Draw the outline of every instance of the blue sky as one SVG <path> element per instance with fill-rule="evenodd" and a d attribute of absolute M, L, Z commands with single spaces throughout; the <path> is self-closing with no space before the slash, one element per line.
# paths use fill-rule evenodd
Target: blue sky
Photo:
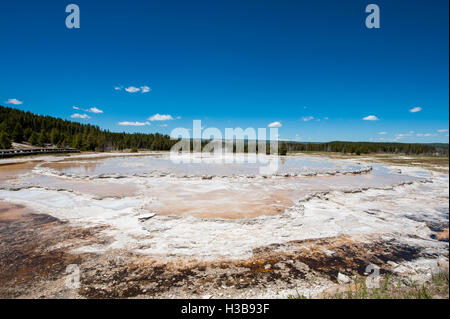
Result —
<path fill-rule="evenodd" d="M 169 133 L 175 127 L 192 127 L 192 120 L 201 119 L 204 127 L 216 127 L 222 130 L 226 127 L 267 127 L 270 123 L 279 122 L 280 138 L 311 142 L 338 140 L 361 141 L 448 142 L 449 26 L 447 0 L 299 1 L 230 0 L 200 1 L 145 0 L 113 1 L 80 0 L 62 1 L 17 1 L 0 2 L 0 104 L 34 112 L 97 125 L 112 131 Z M 365 28 L 365 6 L 375 2 L 381 9 L 381 29 Z M 81 29 L 67 29 L 65 7 L 70 3 L 78 4 L 81 11 Z M 77 113 L 86 118 L 70 118 Z M 363 120 L 369 116 L 375 116 L 377 120 Z"/>

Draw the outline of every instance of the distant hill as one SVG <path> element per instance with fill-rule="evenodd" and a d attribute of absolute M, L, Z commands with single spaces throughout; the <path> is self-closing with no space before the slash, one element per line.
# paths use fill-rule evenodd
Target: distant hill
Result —
<path fill-rule="evenodd" d="M 52 144 L 61 147 L 72 147 L 80 150 L 99 151 L 131 149 L 135 148 L 139 149 L 158 150 L 169 150 L 176 141 L 171 140 L 168 135 L 157 134 L 140 134 L 114 133 L 101 129 L 97 126 L 69 121 L 49 116 L 44 116 L 31 113 L 12 108 L 0 106 L 0 149 L 7 149 L 11 148 L 11 142 L 21 143 L 26 142 L 36 146 L 43 146 L 48 144 Z"/>
<path fill-rule="evenodd" d="M 449 156 L 449 144 L 439 143 L 427 144 L 405 143 L 394 143 L 358 142 L 333 141 L 332 142 L 320 143 L 285 142 L 287 146 L 288 151 L 306 151 L 329 152 L 336 152 L 358 154 L 381 153 L 410 154 L 445 155 Z"/>
<path fill-rule="evenodd" d="M 0 149 L 6 149 L 11 148 L 11 143 L 28 143 L 35 146 L 44 146 L 50 144 L 60 147 L 72 147 L 83 151 L 103 151 L 133 149 L 160 150 L 169 150 L 177 141 L 171 140 L 169 136 L 157 133 L 153 134 L 130 133 L 114 133 L 89 124 L 83 124 L 69 121 L 49 116 L 44 116 L 22 111 L 14 108 L 0 106 Z M 283 155 L 286 151 L 306 151 L 329 152 L 338 152 L 354 154 L 383 153 L 410 154 L 449 155 L 449 145 L 441 143 L 425 144 L 355 142 L 336 141 L 324 143 L 280 142 L 279 149 Z M 248 141 L 245 141 L 245 153 L 248 149 Z M 203 140 L 202 145 L 206 145 L 209 141 Z"/>

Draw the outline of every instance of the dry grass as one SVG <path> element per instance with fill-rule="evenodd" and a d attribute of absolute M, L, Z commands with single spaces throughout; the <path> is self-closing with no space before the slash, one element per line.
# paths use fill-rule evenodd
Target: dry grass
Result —
<path fill-rule="evenodd" d="M 409 279 L 397 280 L 393 280 L 387 273 L 380 282 L 379 288 L 368 288 L 366 284 L 365 278 L 360 277 L 355 279 L 353 283 L 343 287 L 334 292 L 328 293 L 324 293 L 317 298 L 326 299 L 449 299 L 449 273 L 447 271 L 434 274 L 430 280 L 422 284 L 419 284 Z M 288 297 L 292 299 L 308 299 L 308 297 L 299 294 Z"/>

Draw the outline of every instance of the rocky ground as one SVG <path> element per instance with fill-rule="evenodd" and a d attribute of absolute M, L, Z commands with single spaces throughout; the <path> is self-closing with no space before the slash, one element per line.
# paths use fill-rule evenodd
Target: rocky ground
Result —
<path fill-rule="evenodd" d="M 412 231 L 406 234 L 386 233 L 336 234 L 332 236 L 287 241 L 275 244 L 266 244 L 254 247 L 249 255 L 238 258 L 217 257 L 210 259 L 182 256 L 153 256 L 122 247 L 115 248 L 110 245 L 115 239 L 106 235 L 112 231 L 111 225 L 82 225 L 40 213 L 22 205 L 0 200 L 0 298 L 286 298 L 290 296 L 324 297 L 326 293 L 348 284 L 356 277 L 366 278 L 372 274 L 369 265 L 378 265 L 381 275 L 388 274 L 400 282 L 419 283 L 429 281 L 433 273 L 448 272 L 448 208 L 442 220 L 423 213 L 420 221 L 413 215 L 406 215 L 406 220 L 423 224 L 417 234 Z M 390 197 L 395 190 L 369 191 L 363 196 L 351 193 L 342 198 L 341 194 L 328 193 L 305 199 L 301 207 L 327 210 L 331 207 L 344 205 L 349 209 L 371 204 L 372 209 L 366 210 L 367 216 L 383 221 L 389 221 L 393 212 L 377 206 L 375 198 L 381 196 Z M 77 265 L 81 282 L 77 288 L 69 280 L 74 277 L 70 265 Z M 396 209 L 403 207 L 400 199 L 392 198 L 392 205 Z M 99 251 L 88 251 L 85 247 L 110 247 Z M 414 192 L 418 189 L 403 187 L 401 194 Z M 425 200 L 417 193 L 414 198 L 418 202 Z M 448 201 L 448 194 L 442 194 L 442 199 Z M 346 221 L 335 221 L 341 225 Z M 405 205 L 413 202 L 406 200 Z"/>
<path fill-rule="evenodd" d="M 78 246 L 106 241 L 95 236 L 102 229 L 92 228 L 75 228 L 46 215 L 34 214 L 19 206 L 14 208 L 15 216 L 2 216 L 0 220 L 0 296 L 4 298 L 233 298 L 282 298 L 297 294 L 314 297 L 327 290 L 345 283 L 354 276 L 368 276 L 366 267 L 371 264 L 379 265 L 381 274 L 388 273 L 403 279 L 409 278 L 419 282 L 425 282 L 431 274 L 448 268 L 448 254 L 429 253 L 427 248 L 405 243 L 393 237 L 361 236 L 345 236 L 297 241 L 255 249 L 252 258 L 240 260 L 217 260 L 210 262 L 182 258 L 169 261 L 134 254 L 128 251 L 111 251 L 101 254 L 74 254 L 67 251 Z M 66 284 L 69 275 L 66 271 L 67 266 L 73 264 L 80 265 L 80 288 L 74 289 Z"/>

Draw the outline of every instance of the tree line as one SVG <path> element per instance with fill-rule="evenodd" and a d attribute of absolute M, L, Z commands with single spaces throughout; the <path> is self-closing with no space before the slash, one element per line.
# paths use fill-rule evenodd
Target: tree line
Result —
<path fill-rule="evenodd" d="M 325 152 L 335 152 L 361 155 L 359 154 L 382 153 L 416 155 L 449 155 L 449 148 L 448 144 L 423 144 L 401 143 L 390 143 L 382 142 L 384 143 L 366 142 L 354 142 L 332 141 L 334 142 L 322 143 L 310 143 L 286 142 L 287 150 L 290 151 L 306 152 L 304 151 Z"/>
<path fill-rule="evenodd" d="M 0 106 L 0 149 L 10 149 L 12 140 L 18 143 L 27 142 L 35 146 L 45 146 L 51 144 L 60 147 L 70 147 L 85 151 L 103 151 L 133 149 L 162 150 L 169 150 L 176 141 L 171 140 L 169 136 L 157 133 L 154 134 L 130 133 L 116 133 L 101 129 L 97 126 L 69 121 L 49 116 L 44 116 L 31 113 L 12 108 Z"/>
<path fill-rule="evenodd" d="M 151 150 L 169 150 L 179 140 L 172 140 L 170 136 L 157 133 L 152 134 L 134 133 L 117 133 L 103 130 L 96 126 L 69 121 L 49 116 L 44 116 L 31 113 L 12 108 L 0 106 L 0 149 L 10 149 L 12 141 L 19 143 L 26 142 L 36 146 L 54 145 L 60 147 L 70 147 L 85 151 L 108 151 L 129 149 L 134 150 L 142 149 Z M 307 143 L 283 141 L 278 144 L 278 153 L 285 156 L 287 152 L 303 152 L 307 151 L 322 152 L 335 152 L 361 155 L 359 154 L 381 153 L 438 155 L 449 155 L 449 144 L 417 144 L 395 143 L 349 142 L 336 141 L 325 143 Z M 248 152 L 249 146 L 247 139 L 244 143 L 244 153 Z M 202 149 L 209 141 L 201 140 Z M 267 143 L 265 152 L 269 152 L 269 141 Z M 233 142 L 233 151 L 236 152 L 236 146 Z M 191 150 L 193 150 L 193 143 L 191 139 Z M 250 143 L 257 143 L 256 140 Z"/>

